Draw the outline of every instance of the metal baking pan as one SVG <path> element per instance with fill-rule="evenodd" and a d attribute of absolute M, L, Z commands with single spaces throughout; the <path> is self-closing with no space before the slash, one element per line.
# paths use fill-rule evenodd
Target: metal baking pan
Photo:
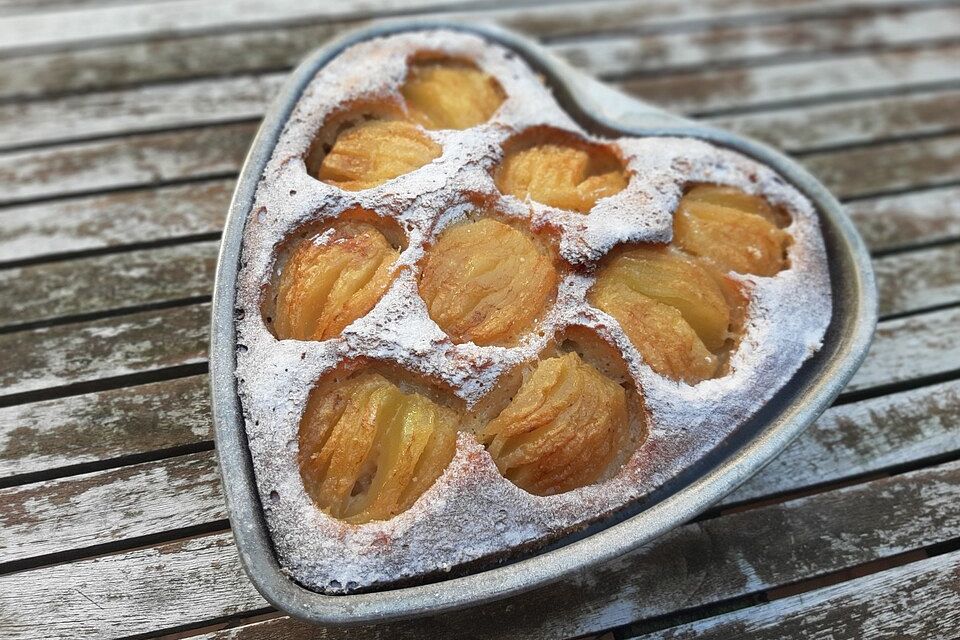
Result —
<path fill-rule="evenodd" d="M 250 150 L 232 200 L 221 245 L 212 310 L 210 372 L 216 444 L 230 521 L 242 563 L 257 589 L 275 606 L 305 621 L 336 626 L 383 623 L 466 609 L 509 597 L 554 582 L 569 574 L 623 555 L 704 511 L 770 461 L 829 406 L 860 366 L 871 340 L 877 319 L 877 299 L 868 251 L 847 215 L 826 188 L 796 163 L 763 144 L 670 114 L 610 88 L 576 70 L 526 38 L 495 27 L 431 21 L 403 21 L 382 24 L 354 32 L 327 44 L 305 60 L 292 74 L 266 114 Z M 440 28 L 474 33 L 516 52 L 549 83 L 562 107 L 588 131 L 601 136 L 675 136 L 699 138 L 739 152 L 775 169 L 782 177 L 810 199 L 818 211 L 828 254 L 834 310 L 822 348 L 760 412 L 735 430 L 721 445 L 617 520 L 550 546 L 546 551 L 507 564 L 429 584 L 350 595 L 323 595 L 302 587 L 283 572 L 274 552 L 256 487 L 235 377 L 235 289 L 244 227 L 253 202 L 258 181 L 286 121 L 308 82 L 323 66 L 352 44 L 386 34 Z M 469 625 L 470 615 L 464 611 L 453 624 Z"/>

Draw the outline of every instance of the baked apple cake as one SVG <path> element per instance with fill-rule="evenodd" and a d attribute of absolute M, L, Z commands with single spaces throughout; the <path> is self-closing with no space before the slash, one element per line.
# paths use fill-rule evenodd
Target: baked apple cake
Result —
<path fill-rule="evenodd" d="M 298 582 L 323 593 L 348 593 L 428 580 L 532 550 L 630 508 L 716 447 L 786 384 L 804 361 L 819 348 L 831 314 L 829 278 L 817 216 L 810 202 L 769 168 L 731 151 L 695 139 L 660 137 L 596 138 L 563 110 L 541 78 L 515 54 L 477 36 L 436 29 L 355 43 L 332 60 L 309 82 L 272 153 L 245 228 L 238 290 L 236 375 L 256 478 L 271 535 L 282 567 Z"/>

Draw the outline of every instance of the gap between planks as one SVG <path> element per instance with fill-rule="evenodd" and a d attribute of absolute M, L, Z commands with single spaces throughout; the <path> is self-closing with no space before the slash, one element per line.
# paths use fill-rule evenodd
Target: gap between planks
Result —
<path fill-rule="evenodd" d="M 799 14 L 756 7 L 762 12 L 732 21 L 719 14 L 706 22 L 696 19 L 663 25 L 629 24 L 633 9 L 620 2 L 602 2 L 564 7 L 563 15 L 558 15 L 555 7 L 444 14 L 442 19 L 495 22 L 552 43 L 556 51 L 578 65 L 616 75 L 704 64 L 716 65 L 796 54 L 849 50 L 885 43 L 926 42 L 955 35 L 956 7 L 943 0 L 916 4 L 867 7 L 852 5 L 825 11 L 817 2 L 805 3 Z M 59 96 L 99 90 L 140 87 L 151 84 L 287 70 L 314 48 L 337 33 L 366 23 L 322 23 L 227 34 L 191 36 L 0 60 L 0 100 Z M 604 14 L 615 14 L 614 33 L 588 29 L 589 35 L 556 40 L 566 30 L 580 28 Z"/>
<path fill-rule="evenodd" d="M 245 2 L 242 11 L 230 12 L 229 7 L 239 8 L 239 3 L 207 3 L 200 0 L 179 0 L 155 8 L 137 7 L 101 11 L 61 12 L 38 16 L 0 18 L 0 56 L 48 50 L 58 51 L 134 41 L 155 36 L 180 36 L 252 31 L 307 23 L 421 13 L 425 11 L 449 12 L 479 6 L 475 4 L 412 0 L 378 0 L 359 11 L 344 7 L 303 5 L 295 0 L 283 0 L 254 8 Z M 530 2 L 499 3 L 514 8 L 499 12 L 491 11 L 488 18 L 501 21 L 511 14 L 527 22 L 557 24 L 556 11 L 562 7 L 564 14 L 574 14 L 558 35 L 658 25 L 692 21 L 746 19 L 759 13 L 794 16 L 813 11 L 835 13 L 865 6 L 848 0 L 795 0 L 789 3 L 762 3 L 755 0 L 707 0 L 679 5 L 673 0 L 650 0 L 640 5 L 618 2 L 590 4 L 554 1 L 548 8 L 538 8 Z M 920 3 L 907 0 L 873 0 L 867 7 L 874 9 L 890 6 L 909 7 Z M 498 3 L 484 2 L 481 7 L 495 9 Z"/>
<path fill-rule="evenodd" d="M 830 58 L 742 68 L 662 75 L 613 83 L 623 90 L 672 110 L 707 116 L 740 111 L 754 111 L 793 106 L 802 101 L 820 104 L 827 100 L 881 97 L 910 88 L 919 89 L 940 85 L 957 86 L 960 76 L 951 61 L 959 55 L 960 43 L 838 56 Z M 93 141 L 119 135 L 260 118 L 270 97 L 275 95 L 287 75 L 283 73 L 261 74 L 145 86 L 130 90 L 107 91 L 24 103 L 0 104 L 0 147 L 11 152 L 35 147 L 44 148 L 68 142 Z M 592 74 L 602 73 L 602 68 L 586 68 Z"/>
<path fill-rule="evenodd" d="M 428 621 L 433 635 L 460 629 L 475 637 L 508 629 L 515 637 L 558 637 L 590 633 L 687 608 L 742 596 L 912 550 L 927 548 L 957 538 L 960 532 L 959 463 L 951 463 L 882 480 L 679 527 L 636 553 L 553 586 L 526 594 L 522 609 L 503 602 L 470 613 L 435 617 Z M 0 593 L 13 593 L 4 627 L 12 637 L 26 637 L 35 624 L 42 624 L 53 635 L 69 626 L 73 633 L 94 636 L 200 627 L 220 618 L 262 611 L 266 605 L 248 583 L 236 557 L 229 534 L 223 533 L 3 576 L 0 587 Z M 390 626 L 391 637 L 415 637 L 424 630 L 416 622 Z M 377 630 L 359 628 L 350 630 L 351 637 L 373 637 Z M 850 540 L 849 544 L 823 546 L 823 538 Z M 325 637 L 344 637 L 330 629 Z M 291 629 L 283 637 L 298 637 Z"/>

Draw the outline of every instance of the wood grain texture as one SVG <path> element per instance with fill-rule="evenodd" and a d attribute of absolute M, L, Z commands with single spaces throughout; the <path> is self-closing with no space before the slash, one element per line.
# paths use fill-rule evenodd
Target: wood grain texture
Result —
<path fill-rule="evenodd" d="M 863 364 L 844 392 L 851 392 L 954 371 L 960 368 L 960 332 L 956 331 L 960 323 L 960 306 L 947 309 L 879 323 L 872 346 Z"/>
<path fill-rule="evenodd" d="M 84 194 L 99 191 L 156 185 L 178 180 L 217 177 L 238 172 L 256 131 L 255 123 L 242 123 L 133 136 L 94 142 L 71 144 L 43 149 L 0 154 L 0 181 L 7 185 L 0 197 L 0 205 L 36 199 Z"/>
<path fill-rule="evenodd" d="M 457 627 L 460 637 L 557 637 L 578 635 L 684 608 L 756 592 L 774 586 L 937 543 L 960 534 L 960 465 L 955 463 L 688 525 L 669 533 L 640 552 L 560 584 L 527 594 L 522 611 L 503 603 L 467 613 L 433 617 L 429 621 L 431 636 L 448 636 Z M 29 637 L 39 624 L 52 635 L 98 636 L 158 630 L 262 610 L 265 605 L 245 579 L 228 534 L 220 534 L 0 577 L 0 621 L 11 638 Z M 285 629 L 283 637 L 422 637 L 424 626 L 412 623 L 374 629 L 324 630 Z M 770 544 L 787 539 L 792 544 Z"/>
<path fill-rule="evenodd" d="M 764 640 L 796 638 L 950 638 L 960 625 L 960 552 L 957 551 L 815 591 L 636 638 L 667 640 L 693 639 L 703 640 L 732 638 Z"/>
<path fill-rule="evenodd" d="M 438 0 L 369 0 L 363 3 L 304 4 L 295 0 L 279 0 L 266 4 L 244 2 L 240 0 L 222 0 L 218 2 L 205 2 L 201 0 L 170 0 L 155 4 L 127 4 L 116 6 L 70 9 L 37 15 L 28 14 L 0 18 L 0 51 L 51 48 L 57 49 L 113 39 L 145 38 L 159 34 L 176 35 L 185 33 L 247 28 L 266 23 L 280 24 L 307 20 L 346 19 L 403 12 L 427 8 L 439 9 L 454 3 Z M 479 5 L 488 6 L 495 4 L 489 0 L 483 0 Z"/>
<path fill-rule="evenodd" d="M 934 138 L 872 145 L 867 147 L 821 152 L 804 156 L 802 164 L 827 185 L 835 195 L 841 198 L 859 198 L 891 192 L 948 185 L 952 186 L 960 177 L 960 134 Z"/>
<path fill-rule="evenodd" d="M 0 490 L 0 564 L 29 558 L 98 546 L 166 531 L 205 524 L 226 518 L 219 478 L 211 455 L 205 452 L 163 461 L 124 466 L 113 470 L 92 473 Z"/>
<path fill-rule="evenodd" d="M 960 238 L 960 186 L 950 186 L 908 193 L 870 198 L 849 203 L 846 208 L 861 234 L 872 249 L 895 249 L 919 243 L 927 243 Z"/>
<path fill-rule="evenodd" d="M 0 285 L 11 302 L 0 310 L 0 326 L 54 320 L 62 317 L 157 304 L 209 295 L 212 291 L 219 241 L 208 241 L 34 265 L 0 271 Z"/>
<path fill-rule="evenodd" d="M 797 101 L 836 99 L 837 95 L 896 90 L 901 92 L 912 86 L 957 82 L 960 78 L 960 71 L 952 62 L 960 52 L 960 45 L 951 44 L 933 48 L 910 49 L 879 53 L 868 53 L 797 62 L 733 69 L 720 69 L 707 74 L 695 72 L 635 79 L 623 82 L 620 86 L 639 97 L 673 109 L 704 115 L 776 104 L 786 106 Z"/>
<path fill-rule="evenodd" d="M 115 460 L 210 442 L 212 437 L 208 380 L 204 374 L 171 380 L 0 408 L 0 479 L 17 475 L 43 473 L 87 463 Z"/>
<path fill-rule="evenodd" d="M 906 42 L 954 36 L 959 25 L 956 9 L 913 3 L 903 6 L 877 6 L 865 11 L 832 3 L 807 0 L 790 5 L 757 3 L 733 27 L 706 21 L 718 18 L 719 2 L 704 2 L 685 6 L 678 19 L 694 22 L 678 32 L 662 32 L 662 7 L 606 1 L 565 5 L 561 11 L 547 5 L 424 15 L 442 19 L 494 22 L 543 39 L 563 38 L 552 47 L 559 55 L 595 73 L 626 74 L 707 63 L 716 64 Z M 0 98 L 31 97 L 60 93 L 114 89 L 126 85 L 191 79 L 200 76 L 236 75 L 290 68 L 321 43 L 343 31 L 365 25 L 366 21 L 325 21 L 232 32 L 143 40 L 98 47 L 0 59 Z"/>
<path fill-rule="evenodd" d="M 10 363 L 0 373 L 0 381 L 4 394 L 14 394 L 175 366 L 205 362 L 210 307 L 207 303 L 157 311 L 142 312 L 119 318 L 111 318 L 0 335 L 0 352 L 6 353 Z"/>
<path fill-rule="evenodd" d="M 814 54 L 821 58 L 834 53 L 872 47 L 901 45 L 955 38 L 960 30 L 960 9 L 952 8 L 913 6 L 910 10 L 897 9 L 887 12 L 882 9 L 843 16 L 819 15 L 806 19 L 792 18 L 782 23 L 761 22 L 757 24 L 738 22 L 728 25 L 707 25 L 703 28 L 656 34 L 623 34 L 605 38 L 585 37 L 558 43 L 552 50 L 577 66 L 599 76 L 620 77 L 650 73 L 660 74 L 681 69 L 699 70 L 704 64 L 712 68 Z"/>
<path fill-rule="evenodd" d="M 960 243 L 952 243 L 944 246 L 897 254 L 878 259 L 873 261 L 879 296 L 880 315 L 910 312 L 925 308 L 957 303 L 960 299 Z"/>
<path fill-rule="evenodd" d="M 188 79 L 178 83 L 150 85 L 0 105 L 0 148 L 60 142 L 125 133 L 258 118 L 285 79 L 286 73 L 271 72 L 218 78 Z M 960 75 L 949 61 L 960 54 L 960 45 L 946 45 L 936 48 L 905 49 L 877 54 L 842 55 L 804 62 L 794 62 L 716 70 L 712 69 L 681 73 L 663 73 L 616 83 L 629 93 L 671 109 L 686 112 L 721 111 L 765 104 L 824 97 L 831 94 L 883 90 L 896 87 L 960 81 Z M 587 72 L 602 73 L 605 67 L 593 65 L 595 58 L 584 58 Z M 711 61 L 711 51 L 704 51 L 700 63 Z M 677 45 L 688 53 L 694 49 Z"/>
<path fill-rule="evenodd" d="M 151 9 L 137 6 L 89 11 L 63 11 L 42 17 L 16 16 L 0 20 L 0 52 L 27 49 L 60 49 L 113 40 L 125 41 L 157 35 L 182 36 L 211 30 L 224 31 L 263 29 L 281 24 L 314 23 L 335 20 L 349 20 L 401 11 L 405 13 L 450 8 L 455 3 L 432 0 L 377 0 L 356 6 L 316 7 L 289 0 L 285 0 L 251 8 L 244 3 L 244 11 L 236 11 L 239 3 L 235 0 L 211 4 L 196 0 L 171 0 Z M 565 4 L 562 11 L 537 10 L 526 3 L 498 3 L 512 8 L 499 12 L 491 12 L 488 19 L 502 21 L 512 14 L 517 16 L 515 27 L 531 29 L 538 25 L 561 23 L 565 28 L 556 30 L 556 34 L 571 34 L 718 18 L 748 17 L 760 14 L 795 14 L 810 11 L 828 11 L 849 8 L 850 0 L 709 0 L 685 4 L 680 12 L 676 3 L 669 0 L 649 0 L 643 3 L 606 2 L 597 7 L 579 3 Z M 916 0 L 872 0 L 870 5 L 876 7 L 917 4 Z M 473 3 L 471 7 L 494 7 L 497 3 L 489 2 Z M 560 13 L 573 15 L 573 19 L 557 19 Z"/>
<path fill-rule="evenodd" d="M 919 464 L 924 460 L 960 452 L 960 382 L 956 380 L 833 407 L 826 412 L 770 463 L 723 500 L 721 504 L 730 504 L 765 498 L 778 494 L 809 489 L 815 486 L 880 472 L 886 469 Z"/>
<path fill-rule="evenodd" d="M 4 625 L 4 634 L 10 638 L 35 638 L 38 628 L 49 638 L 114 637 L 194 623 L 211 615 L 221 617 L 267 607 L 247 578 L 239 562 L 229 534 L 223 533 L 112 555 L 7 575 L 0 577 L 0 618 Z M 27 614 L 23 607 L 29 600 L 48 612 Z M 24 579 L 25 575 L 46 578 L 46 583 Z"/>
<path fill-rule="evenodd" d="M 960 91 L 946 90 L 852 100 L 750 113 L 737 116 L 707 118 L 710 123 L 763 141 L 789 153 L 809 152 L 818 148 L 870 143 L 889 138 L 932 135 L 955 132 L 960 126 Z"/>
<path fill-rule="evenodd" d="M 35 258 L 42 256 L 100 249 L 117 246 L 221 234 L 234 183 L 232 179 L 71 199 L 0 209 L 0 262 Z"/>
<path fill-rule="evenodd" d="M 190 81 L 178 84 L 163 84 L 132 89 L 84 94 L 46 100 L 0 104 L 0 148 L 86 139 L 96 137 L 179 127 L 259 119 L 272 98 L 277 94 L 287 74 L 273 73 L 261 75 Z"/>

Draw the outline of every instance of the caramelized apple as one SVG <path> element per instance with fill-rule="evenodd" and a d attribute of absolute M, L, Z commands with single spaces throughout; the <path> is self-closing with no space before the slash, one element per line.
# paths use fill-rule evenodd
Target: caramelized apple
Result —
<path fill-rule="evenodd" d="M 547 141 L 508 152 L 495 177 L 496 184 L 502 193 L 510 194 L 522 199 L 529 198 L 551 206 L 585 213 L 589 211 L 600 198 L 611 196 L 624 189 L 627 184 L 626 176 L 619 163 L 611 153 L 574 146 L 563 145 Z"/>
<path fill-rule="evenodd" d="M 384 120 L 369 120 L 347 129 L 337 137 L 332 147 L 321 162 L 317 176 L 320 180 L 349 191 L 368 189 L 410 172 L 430 162 L 441 155 L 441 148 L 413 124 L 404 121 Z"/>
<path fill-rule="evenodd" d="M 353 523 L 388 519 L 407 509 L 433 484 L 454 456 L 459 417 L 456 411 L 437 404 L 419 393 L 405 393 L 377 372 L 365 372 L 345 380 L 323 382 L 312 391 L 299 427 L 299 466 L 306 491 L 317 505 L 332 516 Z"/>
<path fill-rule="evenodd" d="M 481 438 L 503 475 L 526 491 L 539 495 L 555 495 L 595 482 L 607 468 L 625 441 L 628 429 L 626 392 L 622 387 L 582 361 L 575 352 L 562 356 L 543 360 L 523 383 L 511 402 L 482 432 Z"/>
<path fill-rule="evenodd" d="M 599 282 L 620 282 L 633 291 L 677 309 L 708 349 L 715 351 L 721 348 L 728 337 L 731 320 L 731 312 L 726 298 L 718 282 L 721 277 L 719 273 L 711 273 L 708 268 L 666 247 L 648 246 L 638 246 L 618 254 L 601 269 L 598 278 Z"/>
<path fill-rule="evenodd" d="M 544 309 L 556 289 L 558 276 L 551 255 L 528 234 L 509 225 L 490 219 L 462 222 L 443 232 L 425 257 L 420 280 L 420 292 L 427 305 L 430 316 L 457 342 L 471 341 L 481 345 L 509 343 L 517 339 Z"/>
<path fill-rule="evenodd" d="M 400 90 L 406 101 L 410 119 L 429 129 L 466 129 L 486 122 L 505 100 L 498 81 L 469 63 L 451 60 L 414 62 L 410 65 L 406 81 Z"/>
<path fill-rule="evenodd" d="M 674 242 L 685 251 L 708 260 L 723 270 L 767 276 L 774 275 L 787 266 L 786 251 L 790 236 L 776 225 L 780 218 L 777 211 L 762 199 L 728 187 L 702 185 L 691 190 L 680 202 L 674 221 Z"/>
<path fill-rule="evenodd" d="M 274 332 L 279 339 L 324 340 L 337 336 L 346 326 L 372 309 L 394 279 L 393 266 L 399 255 L 379 230 L 368 224 L 359 222 L 342 222 L 336 224 L 329 233 L 301 243 L 294 248 L 279 278 L 274 316 Z"/>
<path fill-rule="evenodd" d="M 589 300 L 593 305 L 614 317 L 647 364 L 655 371 L 665 376 L 692 384 L 714 376 L 719 366 L 719 359 L 709 351 L 696 332 L 677 309 L 645 295 L 615 277 L 598 280 L 589 293 Z"/>

